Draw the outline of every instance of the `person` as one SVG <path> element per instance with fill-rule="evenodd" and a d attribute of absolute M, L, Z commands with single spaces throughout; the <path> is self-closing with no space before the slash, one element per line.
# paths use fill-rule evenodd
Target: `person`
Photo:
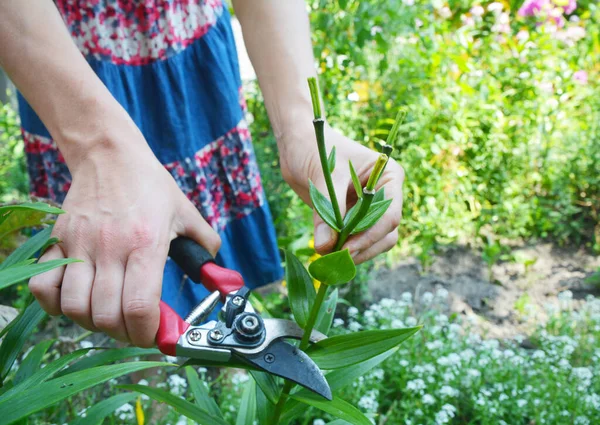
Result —
<path fill-rule="evenodd" d="M 159 299 L 163 299 L 183 315 L 203 296 L 198 287 L 189 283 L 167 256 L 170 241 L 179 235 L 190 237 L 210 251 L 222 265 L 240 271 L 251 288 L 279 280 L 283 276 L 271 216 L 265 198 L 244 115 L 244 104 L 229 11 L 223 0 L 31 0 L 3 0 L 0 4 L 0 63 L 20 92 L 19 105 L 32 194 L 60 202 L 67 213 L 59 216 L 52 232 L 61 241 L 46 251 L 39 262 L 68 257 L 84 260 L 30 279 L 30 290 L 49 315 L 64 314 L 83 327 L 143 347 L 153 346 L 159 320 Z M 316 76 L 307 9 L 303 0 L 233 0 L 233 5 L 265 100 L 265 104 L 277 141 L 283 178 L 304 201 L 309 202 L 308 183 L 310 178 L 322 192 L 326 192 L 312 126 L 312 107 L 306 78 Z M 394 246 L 401 216 L 403 169 L 391 160 L 378 184 L 393 201 L 382 220 L 370 230 L 350 238 L 345 244 L 358 264 Z M 361 179 L 366 180 L 379 154 L 345 137 L 327 124 L 326 133 L 329 148 L 336 145 L 338 165 L 353 162 Z M 343 211 L 350 207 L 352 185 L 348 167 L 339 165 L 332 176 Z M 335 246 L 336 234 L 314 214 L 315 249 L 324 254 Z"/>

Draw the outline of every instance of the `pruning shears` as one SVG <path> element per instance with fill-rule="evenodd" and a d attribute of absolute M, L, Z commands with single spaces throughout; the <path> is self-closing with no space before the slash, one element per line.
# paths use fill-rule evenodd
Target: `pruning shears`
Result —
<path fill-rule="evenodd" d="M 332 399 L 330 387 L 319 368 L 309 356 L 295 346 L 285 341 L 286 338 L 301 339 L 304 332 L 294 321 L 279 319 L 263 318 L 257 313 L 249 301 L 250 289 L 245 286 L 242 276 L 238 272 L 218 266 L 211 254 L 193 240 L 181 236 L 171 242 L 169 255 L 194 282 L 203 284 L 211 293 L 195 307 L 184 320 L 164 302 L 160 302 L 160 324 L 156 339 L 157 345 L 161 352 L 167 355 L 184 357 L 224 365 L 235 362 L 241 362 L 251 367 L 292 381 L 328 399 Z M 224 303 L 217 320 L 205 321 L 220 301 Z M 313 330 L 309 340 L 314 343 L 327 338 L 324 334 Z"/>

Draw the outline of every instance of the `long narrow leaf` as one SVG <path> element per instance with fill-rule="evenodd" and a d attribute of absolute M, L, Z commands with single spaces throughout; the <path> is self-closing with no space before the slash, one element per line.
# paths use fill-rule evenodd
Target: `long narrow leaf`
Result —
<path fill-rule="evenodd" d="M 27 202 L 23 203 L 11 205 L 0 206 L 0 216 L 5 214 L 6 212 L 10 211 L 27 210 L 43 212 L 50 214 L 62 214 L 66 212 L 59 208 L 53 207 L 48 204 L 40 202 Z"/>
<path fill-rule="evenodd" d="M 29 239 L 6 258 L 0 265 L 0 271 L 30 258 L 38 251 L 43 248 L 50 238 L 52 230 L 52 226 L 51 226 L 44 229 Z"/>
<path fill-rule="evenodd" d="M 121 385 L 118 387 L 128 390 L 144 394 L 157 401 L 165 403 L 174 408 L 178 413 L 187 417 L 202 425 L 230 425 L 222 419 L 211 415 L 207 412 L 194 404 L 163 390 L 146 386 L 138 385 Z"/>
<path fill-rule="evenodd" d="M 81 425 L 100 424 L 108 416 L 121 406 L 134 400 L 138 396 L 134 393 L 122 393 L 113 396 L 102 401 L 87 409 L 84 416 L 79 417 L 73 421 L 69 422 L 69 425 Z"/>
<path fill-rule="evenodd" d="M 211 397 L 203 382 L 200 381 L 197 372 L 191 367 L 186 367 L 185 370 L 188 380 L 190 388 L 192 391 L 196 405 L 210 414 L 216 417 L 223 418 L 222 412 L 215 401 L 213 397 Z"/>
<path fill-rule="evenodd" d="M 363 191 L 361 183 L 359 178 L 358 177 L 354 167 L 351 161 L 349 161 L 349 165 L 351 177 L 356 193 L 356 194 L 359 199 L 363 197 Z"/>
<path fill-rule="evenodd" d="M 338 289 L 336 288 L 331 293 L 328 298 L 324 303 L 320 310 L 316 321 L 315 328 L 322 333 L 327 335 L 330 329 L 332 322 L 336 309 L 338 298 Z"/>
<path fill-rule="evenodd" d="M 334 146 L 331 150 L 327 160 L 328 168 L 331 174 L 334 171 L 336 163 L 336 147 Z"/>
<path fill-rule="evenodd" d="M 326 400 L 319 396 L 314 394 L 304 394 L 300 395 L 296 394 L 292 394 L 291 397 L 293 399 L 309 405 L 346 421 L 353 425 L 372 425 L 371 421 L 355 407 L 341 399 L 335 398 L 331 401 Z"/>
<path fill-rule="evenodd" d="M 269 401 L 271 403 L 276 404 L 279 398 L 279 389 L 273 375 L 264 372 L 252 371 L 250 373 Z"/>
<path fill-rule="evenodd" d="M 0 417 L 6 425 L 27 417 L 36 412 L 46 408 L 66 398 L 79 393 L 84 390 L 112 379 L 127 374 L 154 367 L 173 366 L 172 364 L 161 362 L 130 362 L 119 364 L 99 367 L 77 372 L 66 376 L 53 379 L 20 393 L 18 397 L 12 397 L 8 400 L 0 402 Z"/>
<path fill-rule="evenodd" d="M 249 379 L 245 385 L 240 405 L 237 416 L 236 425 L 254 425 L 255 420 L 256 416 L 256 385 L 253 379 Z"/>
<path fill-rule="evenodd" d="M 356 234 L 368 229 L 374 225 L 385 213 L 389 207 L 393 200 L 390 199 L 377 202 L 373 202 L 369 208 L 366 215 L 362 219 L 352 232 L 352 234 Z"/>
<path fill-rule="evenodd" d="M 126 348 L 102 349 L 97 349 L 101 351 L 90 356 L 82 359 L 66 369 L 60 372 L 57 376 L 63 376 L 72 373 L 98 366 L 104 365 L 132 357 L 137 357 L 155 354 L 160 354 L 160 351 L 153 349 L 149 349 L 134 347 L 124 347 Z"/>
<path fill-rule="evenodd" d="M 54 339 L 50 340 L 43 341 L 35 346 L 29 353 L 20 366 L 15 375 L 13 382 L 16 385 L 33 375 L 39 367 L 43 357 L 49 348 L 55 341 Z"/>
<path fill-rule="evenodd" d="M 256 398 L 257 414 L 258 424 L 268 424 L 270 414 L 274 411 L 275 405 L 269 401 L 267 397 L 262 390 L 259 385 L 256 385 Z"/>
<path fill-rule="evenodd" d="M 288 288 L 289 301 L 292 312 L 296 321 L 300 327 L 304 328 L 307 322 L 316 297 L 316 293 L 312 279 L 302 264 L 295 255 L 288 251 L 285 252 L 286 266 L 286 280 Z"/>
<path fill-rule="evenodd" d="M 1 290 L 9 286 L 50 270 L 75 262 L 81 262 L 81 260 L 73 259 L 67 258 L 69 259 L 59 259 L 47 261 L 43 263 L 39 263 L 26 265 L 17 265 L 4 269 L 0 271 L 0 290 Z"/>
<path fill-rule="evenodd" d="M 313 183 L 309 179 L 309 192 L 313 207 L 318 214 L 330 227 L 339 232 L 340 230 L 336 223 L 335 213 L 332 205 L 329 199 L 328 199 L 315 187 Z"/>
<path fill-rule="evenodd" d="M 309 347 L 306 352 L 315 362 L 322 369 L 336 369 L 362 362 L 385 352 L 397 346 L 418 331 L 421 327 L 398 329 L 374 330 L 356 332 L 349 334 L 336 336 L 323 340 Z"/>
<path fill-rule="evenodd" d="M 0 381 L 3 381 L 7 375 L 27 339 L 36 327 L 42 320 L 45 316 L 45 312 L 41 308 L 38 302 L 35 301 L 26 308 L 24 312 L 15 319 L 15 323 L 7 333 L 2 342 L 0 349 Z"/>
<path fill-rule="evenodd" d="M 88 353 L 92 348 L 86 348 L 84 349 L 80 349 L 67 354 L 48 364 L 43 368 L 34 373 L 31 377 L 12 388 L 0 397 L 0 401 L 4 401 L 13 396 L 22 392 L 27 389 L 35 386 L 53 377 L 58 372 L 74 360 Z"/>

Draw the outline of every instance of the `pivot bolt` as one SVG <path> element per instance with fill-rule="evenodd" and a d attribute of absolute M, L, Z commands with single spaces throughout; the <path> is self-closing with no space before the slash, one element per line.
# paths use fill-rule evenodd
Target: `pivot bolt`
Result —
<path fill-rule="evenodd" d="M 219 330 L 212 330 L 209 335 L 211 339 L 215 340 L 216 341 L 220 341 L 222 340 L 224 336 L 222 332 Z"/>
<path fill-rule="evenodd" d="M 200 340 L 202 335 L 201 331 L 198 329 L 192 329 L 188 334 L 188 339 L 192 342 L 196 342 Z"/>
<path fill-rule="evenodd" d="M 275 360 L 275 356 L 271 353 L 266 353 L 264 357 L 264 361 L 269 364 L 274 362 Z"/>
<path fill-rule="evenodd" d="M 239 296 L 235 296 L 232 300 L 231 302 L 235 305 L 237 306 L 241 306 L 244 302 L 245 300 L 243 297 Z"/>

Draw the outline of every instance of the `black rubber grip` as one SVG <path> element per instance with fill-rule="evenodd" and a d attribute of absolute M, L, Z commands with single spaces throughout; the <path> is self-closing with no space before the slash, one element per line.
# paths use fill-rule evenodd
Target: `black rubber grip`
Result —
<path fill-rule="evenodd" d="M 191 239 L 183 237 L 178 237 L 170 243 L 169 255 L 182 270 L 195 282 L 201 282 L 201 267 L 208 262 L 214 262 L 214 259 L 210 253 L 203 247 Z"/>

